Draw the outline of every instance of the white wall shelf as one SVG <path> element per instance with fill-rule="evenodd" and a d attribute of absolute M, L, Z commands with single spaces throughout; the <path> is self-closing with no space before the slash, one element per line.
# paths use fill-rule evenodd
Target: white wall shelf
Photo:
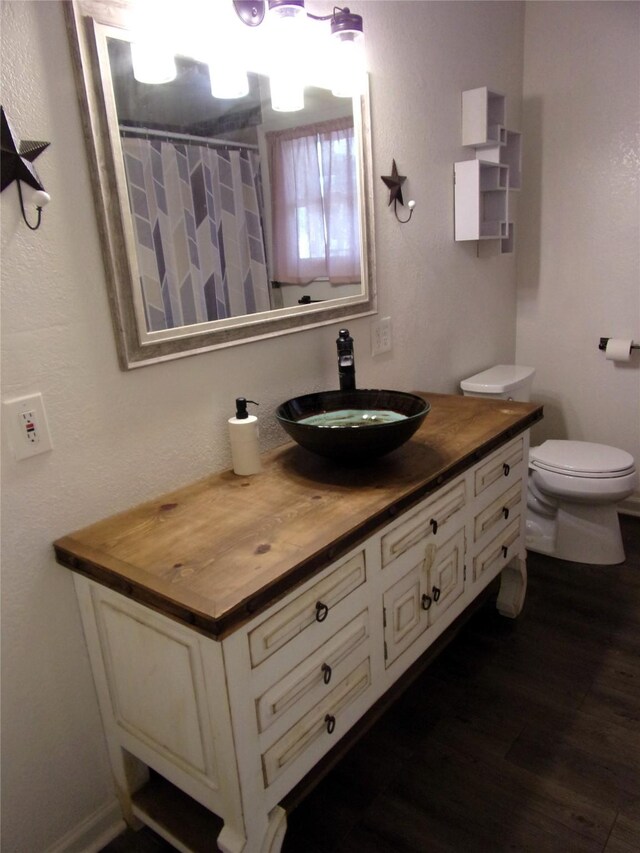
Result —
<path fill-rule="evenodd" d="M 509 220 L 509 191 L 520 189 L 522 181 L 522 141 L 521 132 L 506 129 L 506 96 L 485 87 L 480 87 L 462 92 L 462 145 L 475 149 L 475 159 L 454 163 L 455 241 L 484 240 L 500 240 L 500 254 L 512 254 L 514 250 L 514 223 Z"/>
<path fill-rule="evenodd" d="M 455 164 L 455 241 L 494 239 L 508 238 L 508 167 L 500 164 L 477 160 L 460 161 Z"/>
<path fill-rule="evenodd" d="M 506 108 L 506 99 L 504 95 L 490 90 L 486 86 L 462 92 L 462 113 L 463 117 L 462 132 L 462 145 L 477 148 L 504 144 L 505 140 Z"/>
<path fill-rule="evenodd" d="M 481 156 L 483 160 L 502 164 L 509 167 L 509 190 L 520 190 L 522 183 L 522 136 L 520 132 L 508 130 L 505 130 L 504 135 L 505 140 L 504 144 L 486 147 L 481 150 Z"/>

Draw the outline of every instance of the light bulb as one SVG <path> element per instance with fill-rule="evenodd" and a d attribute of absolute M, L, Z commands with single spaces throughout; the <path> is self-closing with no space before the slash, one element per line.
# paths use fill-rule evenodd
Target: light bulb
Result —
<path fill-rule="evenodd" d="M 296 111 L 304 108 L 304 80 L 301 72 L 304 56 L 304 45 L 306 41 L 306 15 L 303 2 L 281 2 L 270 0 L 268 21 L 271 38 L 271 66 L 269 75 L 270 79 L 271 105 L 273 110 L 283 112 Z"/>
<path fill-rule="evenodd" d="M 285 70 L 281 72 L 271 72 L 270 79 L 271 104 L 273 111 L 284 112 L 290 112 L 304 109 L 304 89 L 301 83 L 295 79 L 293 75 Z"/>
<path fill-rule="evenodd" d="M 337 97 L 353 97 L 362 93 L 364 86 L 364 39 L 361 16 L 353 14 L 346 8 L 335 12 L 331 24 L 331 37 L 333 45 L 332 53 L 333 61 L 333 77 L 332 94 Z"/>
<path fill-rule="evenodd" d="M 174 57 L 160 45 L 152 39 L 145 38 L 131 43 L 131 54 L 134 77 L 139 82 L 149 84 L 161 84 L 169 82 L 176 78 L 177 71 Z"/>
<path fill-rule="evenodd" d="M 134 10 L 133 36 L 131 46 L 131 55 L 134 77 L 139 82 L 149 84 L 160 84 L 169 82 L 175 78 L 177 73 L 175 58 L 171 49 L 172 24 L 169 12 L 170 3 L 155 3 L 150 0 L 137 0 Z"/>
<path fill-rule="evenodd" d="M 206 26 L 202 34 L 206 47 L 204 54 L 207 58 L 209 69 L 211 92 L 215 98 L 226 99 L 236 99 L 244 97 L 249 93 L 249 84 L 245 59 L 247 51 L 244 41 L 246 26 L 233 14 L 229 3 L 229 9 L 217 1 L 208 7 L 208 16 L 205 20 Z"/>
<path fill-rule="evenodd" d="M 226 99 L 236 99 L 244 97 L 249 93 L 249 84 L 246 70 L 241 66 L 236 63 L 221 63 L 218 57 L 215 64 L 209 64 L 211 92 L 215 98 Z"/>

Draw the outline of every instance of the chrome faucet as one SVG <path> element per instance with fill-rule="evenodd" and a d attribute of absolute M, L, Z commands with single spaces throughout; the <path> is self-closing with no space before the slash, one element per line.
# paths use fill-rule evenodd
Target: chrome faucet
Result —
<path fill-rule="evenodd" d="M 354 341 L 349 334 L 348 329 L 341 329 L 336 342 L 337 346 L 339 378 L 340 390 L 352 391 L 356 389 L 355 376 Z"/>

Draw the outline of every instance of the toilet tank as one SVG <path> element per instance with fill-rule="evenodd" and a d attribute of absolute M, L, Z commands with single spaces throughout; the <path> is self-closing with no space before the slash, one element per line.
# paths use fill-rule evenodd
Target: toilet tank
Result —
<path fill-rule="evenodd" d="M 521 401 L 529 401 L 535 370 L 531 367 L 512 365 L 496 365 L 462 381 L 460 386 L 465 396 L 470 396 Z"/>

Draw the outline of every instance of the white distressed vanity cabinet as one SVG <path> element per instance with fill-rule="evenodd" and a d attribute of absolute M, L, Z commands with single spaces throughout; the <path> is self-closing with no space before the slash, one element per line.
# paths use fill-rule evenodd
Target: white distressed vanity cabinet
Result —
<path fill-rule="evenodd" d="M 529 426 L 543 415 L 536 404 L 425 393 L 433 410 L 413 439 L 390 456 L 357 468 L 342 468 L 288 443 L 264 457 L 264 473 L 248 479 L 226 471 L 56 541 L 57 561 L 73 570 L 116 785 L 127 821 L 148 823 L 180 850 L 279 851 L 286 828 L 286 803 L 293 790 L 312 781 L 320 762 L 392 695 L 398 684 L 496 576 L 502 574 L 497 608 L 508 617 L 519 614 L 526 589 L 524 526 Z"/>

